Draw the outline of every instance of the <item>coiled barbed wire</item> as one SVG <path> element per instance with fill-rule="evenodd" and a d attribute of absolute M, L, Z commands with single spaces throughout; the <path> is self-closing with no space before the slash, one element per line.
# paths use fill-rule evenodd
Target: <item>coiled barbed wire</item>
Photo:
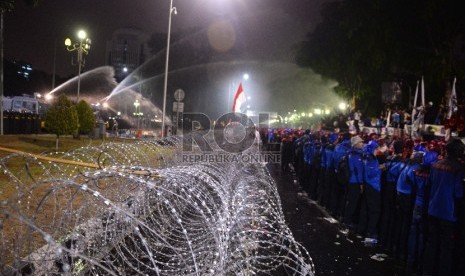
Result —
<path fill-rule="evenodd" d="M 0 160 L 0 166 L 9 188 L 1 194 L 0 219 L 0 273 L 7 275 L 53 275 L 58 273 L 79 275 L 314 275 L 314 267 L 309 254 L 293 237 L 285 222 L 276 185 L 263 164 L 255 162 L 224 163 L 220 162 L 184 163 L 177 158 L 182 152 L 182 144 L 185 140 L 178 136 L 162 139 L 152 139 L 129 143 L 109 143 L 93 147 L 83 147 L 67 153 L 53 153 L 50 157 L 81 162 L 96 162 L 99 169 L 82 167 L 58 162 L 43 161 L 33 156 L 17 154 L 10 155 Z M 25 165 L 20 169 L 10 167 L 12 159 L 19 160 Z M 208 154 L 224 154 L 218 150 Z"/>

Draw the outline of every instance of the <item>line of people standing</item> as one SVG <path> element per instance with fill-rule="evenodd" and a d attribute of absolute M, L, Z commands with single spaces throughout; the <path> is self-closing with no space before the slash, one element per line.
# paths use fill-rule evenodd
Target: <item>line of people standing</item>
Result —
<path fill-rule="evenodd" d="M 465 269 L 465 254 L 458 254 L 465 246 L 465 210 L 464 183 L 465 175 L 464 156 L 465 146 L 458 138 L 446 144 L 438 140 L 428 142 L 397 138 L 395 137 L 390 140 L 380 139 L 375 134 L 360 136 L 343 133 L 314 132 L 306 131 L 300 135 L 291 134 L 281 139 L 282 171 L 288 171 L 290 167 L 294 168 L 299 183 L 312 199 L 317 201 L 342 223 L 345 228 L 356 236 L 364 238 L 362 241 L 369 246 L 380 246 L 397 258 L 405 262 L 408 271 L 428 275 L 456 275 Z"/>

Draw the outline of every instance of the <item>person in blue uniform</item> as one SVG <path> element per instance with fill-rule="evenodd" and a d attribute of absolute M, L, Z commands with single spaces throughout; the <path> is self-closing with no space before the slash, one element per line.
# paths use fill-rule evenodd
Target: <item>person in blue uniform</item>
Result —
<path fill-rule="evenodd" d="M 363 148 L 363 184 L 361 206 L 358 228 L 358 232 L 365 236 L 364 245 L 375 246 L 378 242 L 378 225 L 380 214 L 380 205 L 381 171 L 380 164 L 375 154 L 375 152 L 379 146 L 375 140 L 370 140 Z"/>
<path fill-rule="evenodd" d="M 363 152 L 362 150 L 364 146 L 363 139 L 358 136 L 353 136 L 350 141 L 352 146 L 348 152 L 348 156 L 350 173 L 347 190 L 345 207 L 344 214 L 344 224 L 351 230 L 355 230 L 358 220 L 359 210 L 359 206 L 364 186 L 364 173 Z"/>
<path fill-rule="evenodd" d="M 415 198 L 415 172 L 420 168 L 426 149 L 419 146 L 415 148 L 407 165 L 400 174 L 397 183 L 396 211 L 395 234 L 395 255 L 402 261 L 407 261 L 407 252 L 408 236 L 411 224 L 413 203 Z"/>
<path fill-rule="evenodd" d="M 424 250 L 424 243 L 426 232 L 426 224 L 428 200 L 427 180 L 428 180 L 430 168 L 438 159 L 438 152 L 431 150 L 425 153 L 421 166 L 415 173 L 415 179 L 414 183 L 415 197 L 412 220 L 409 232 L 407 262 L 408 271 L 414 273 L 421 273 L 421 262 Z"/>
<path fill-rule="evenodd" d="M 334 165 L 332 161 L 334 152 L 338 137 L 337 133 L 333 133 L 329 135 L 329 144 L 324 147 L 322 154 L 322 162 L 324 162 L 325 173 L 324 176 L 324 186 L 325 188 L 323 194 L 323 199 L 322 204 L 332 212 L 331 206 L 331 202 L 333 190 L 333 188 L 336 184 L 336 180 L 334 168 Z"/>
<path fill-rule="evenodd" d="M 431 168 L 429 178 L 430 189 L 428 209 L 428 234 L 424 256 L 423 265 L 423 275 L 438 275 L 445 276 L 463 272 L 453 271 L 454 264 L 453 259 L 453 253 L 456 242 L 456 226 L 460 224 L 463 214 L 464 190 L 465 169 L 461 161 L 463 157 L 465 149 L 465 145 L 459 139 L 454 139 L 446 145 L 446 158 L 435 163 Z M 462 254 L 463 256 L 463 248 L 461 248 Z"/>
<path fill-rule="evenodd" d="M 396 185 L 398 178 L 401 172 L 406 166 L 405 160 L 402 156 L 404 148 L 404 143 L 401 139 L 393 142 L 393 154 L 387 158 L 385 166 L 385 178 L 382 182 L 381 193 L 381 205 L 382 211 L 380 225 L 380 242 L 382 247 L 387 250 L 392 251 L 395 225 L 396 203 L 397 190 Z"/>
<path fill-rule="evenodd" d="M 344 215 L 345 200 L 346 188 L 346 183 L 341 183 L 336 180 L 332 186 L 331 198 L 330 203 L 330 208 L 332 212 L 333 216 L 338 218 Z M 345 132 L 342 137 L 342 141 L 336 145 L 332 156 L 332 160 L 331 165 L 334 169 L 334 176 L 336 175 L 338 166 L 343 156 L 347 154 L 347 153 L 351 147 L 351 136 L 349 132 Z"/>

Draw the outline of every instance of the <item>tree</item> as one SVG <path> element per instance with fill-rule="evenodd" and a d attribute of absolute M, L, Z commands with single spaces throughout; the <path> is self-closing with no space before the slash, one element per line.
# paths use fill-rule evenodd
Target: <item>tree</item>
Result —
<path fill-rule="evenodd" d="M 56 144 L 56 148 L 58 148 L 59 137 L 63 135 L 77 135 L 79 127 L 79 123 L 78 114 L 75 106 L 72 105 L 72 104 L 65 95 L 61 95 L 52 105 L 45 115 L 45 128 L 50 132 L 57 135 Z"/>
<path fill-rule="evenodd" d="M 297 63 L 302 66 L 309 67 L 326 77 L 335 79 L 339 84 L 336 91 L 349 98 L 353 95 L 359 99 L 363 98 L 367 109 L 371 107 L 372 111 L 379 110 L 381 102 L 380 91 L 381 82 L 385 80 L 404 80 L 412 85 L 424 75 L 427 88 L 427 97 L 437 102 L 447 89 L 444 84 L 450 82 L 453 76 L 465 77 L 463 70 L 464 59 L 459 47 L 464 40 L 465 28 L 462 12 L 465 4 L 458 0 L 420 0 L 405 1 L 397 0 L 352 0 L 350 1 L 336 1 L 326 4 L 322 10 L 323 20 L 298 48 Z"/>
<path fill-rule="evenodd" d="M 95 124 L 95 117 L 92 109 L 86 101 L 82 100 L 76 105 L 77 115 L 78 113 L 79 129 L 78 134 L 87 134 L 94 130 Z"/>

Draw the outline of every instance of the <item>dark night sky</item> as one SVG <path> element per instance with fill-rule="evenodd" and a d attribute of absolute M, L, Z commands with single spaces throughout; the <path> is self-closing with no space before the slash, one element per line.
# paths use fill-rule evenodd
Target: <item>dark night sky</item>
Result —
<path fill-rule="evenodd" d="M 105 46 L 113 31 L 123 27 L 135 27 L 143 30 L 150 34 L 154 32 L 167 32 L 169 0 L 42 0 L 40 5 L 35 8 L 25 6 L 21 0 L 17 0 L 15 11 L 6 14 L 4 21 L 5 58 L 23 60 L 32 64 L 33 68 L 51 73 L 53 69 L 54 51 L 56 44 L 56 73 L 61 76 L 76 74 L 77 69 L 71 65 L 71 58 L 75 54 L 65 51 L 64 40 L 67 36 L 74 38 L 78 28 L 85 29 L 92 40 L 92 48 L 86 59 L 86 71 L 105 64 Z M 173 16 L 172 31 L 193 26 L 206 27 L 217 19 L 230 19 L 241 23 L 237 26 L 249 36 L 245 42 L 250 50 L 263 55 L 269 55 L 269 60 L 290 58 L 290 46 L 303 39 L 305 34 L 321 19 L 318 10 L 323 0 L 174 0 L 174 5 L 177 9 L 179 15 Z"/>

